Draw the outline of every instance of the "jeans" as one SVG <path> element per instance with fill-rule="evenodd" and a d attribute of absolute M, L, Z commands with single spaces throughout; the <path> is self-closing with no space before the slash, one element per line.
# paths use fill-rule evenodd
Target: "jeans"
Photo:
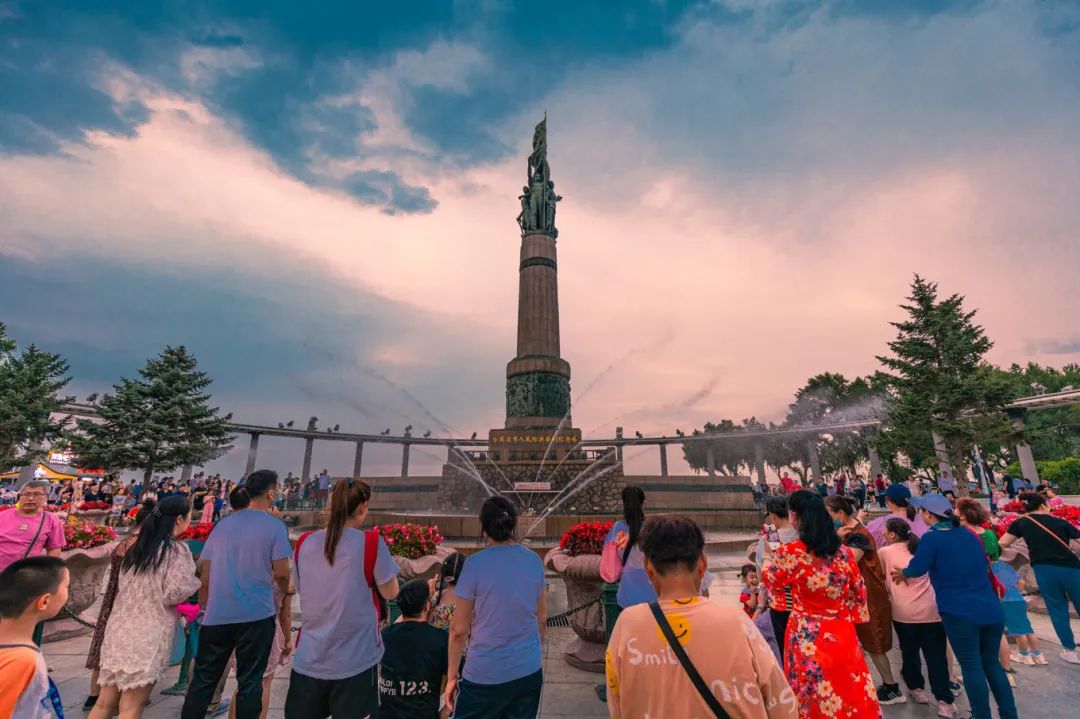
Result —
<path fill-rule="evenodd" d="M 542 671 L 538 671 L 533 674 L 504 683 L 489 685 L 475 683 L 462 679 L 459 684 L 459 691 L 453 715 L 454 719 L 535 719 L 539 711 L 543 681 Z"/>
<path fill-rule="evenodd" d="M 949 614 L 942 614 L 943 625 L 954 653 L 960 666 L 972 711 L 973 719 L 992 719 L 989 701 L 989 693 L 993 693 L 1001 719 L 1018 719 L 1013 693 L 1004 670 L 999 662 L 998 653 L 1004 628 L 1003 624 L 978 625 Z"/>
<path fill-rule="evenodd" d="M 1070 623 L 1069 612 L 1069 599 L 1080 615 L 1080 569 L 1043 564 L 1033 565 L 1033 569 L 1055 631 L 1063 648 L 1067 650 L 1075 650 L 1076 643 Z"/>
<path fill-rule="evenodd" d="M 237 680 L 236 719 L 258 719 L 262 709 L 262 684 L 272 647 L 274 634 L 277 629 L 277 618 L 272 616 L 258 621 L 201 627 L 193 677 L 181 711 L 181 719 L 204 719 L 215 690 L 231 656 L 235 650 Z"/>
<path fill-rule="evenodd" d="M 902 659 L 901 675 L 909 690 L 924 689 L 924 681 L 921 668 L 920 653 L 925 662 L 932 693 L 939 702 L 952 703 L 954 699 L 949 686 L 950 681 L 946 653 L 947 641 L 944 625 L 940 622 L 924 623 L 908 623 L 893 621 L 894 627 L 898 636 Z"/>

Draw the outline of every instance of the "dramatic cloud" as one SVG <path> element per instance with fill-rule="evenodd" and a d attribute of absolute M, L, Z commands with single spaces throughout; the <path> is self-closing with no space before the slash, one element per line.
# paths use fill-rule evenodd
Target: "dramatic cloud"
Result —
<path fill-rule="evenodd" d="M 1028 2 L 727 2 L 704 3 L 570 3 L 537 11 L 518 3 L 444 4 L 438 14 L 399 4 L 272 5 L 256 17 L 227 2 L 204 2 L 191 11 L 138 4 L 107 15 L 81 3 L 0 4 L 0 308 L 14 335 L 69 355 L 80 392 L 101 391 L 167 343 L 188 344 L 215 378 L 215 400 L 246 421 L 304 420 L 312 414 L 361 431 L 413 426 L 468 435 L 501 422 L 503 365 L 513 355 L 518 251 L 514 218 L 533 124 L 548 110 L 550 158 L 561 202 L 558 219 L 564 354 L 574 366 L 575 424 L 599 437 L 615 430 L 669 433 L 723 417 L 778 419 L 798 384 L 817 371 L 872 372 L 915 271 L 966 297 L 995 341 L 994 362 L 1077 362 L 1074 309 L 1080 305 L 1077 125 L 1080 117 L 1080 12 L 1069 4 Z M 268 442 L 266 458 L 296 472 L 300 448 Z M 351 467 L 349 447 L 320 447 L 315 464 Z M 387 449 L 365 459 L 372 471 L 395 472 L 401 459 Z M 443 457 L 414 453 L 414 465 L 435 471 Z M 240 447 L 220 464 L 231 472 L 243 465 Z M 654 455 L 634 460 L 653 470 Z"/>

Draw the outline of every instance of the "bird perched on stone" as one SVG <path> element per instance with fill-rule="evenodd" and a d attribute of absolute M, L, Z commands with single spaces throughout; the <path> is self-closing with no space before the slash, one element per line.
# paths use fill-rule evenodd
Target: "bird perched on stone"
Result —
<path fill-rule="evenodd" d="M 334 433 L 339 431 L 340 424 L 335 424 L 333 428 Z"/>
<path fill-rule="evenodd" d="M 291 420 L 286 423 L 286 427 L 288 428 L 292 428 L 294 425 L 294 421 Z"/>
<path fill-rule="evenodd" d="M 285 428 L 284 423 L 280 422 L 278 422 L 278 428 Z"/>
<path fill-rule="evenodd" d="M 386 429 L 380 433 L 383 436 L 387 436 L 390 434 L 391 430 L 388 428 Z"/>
<path fill-rule="evenodd" d="M 477 439 L 478 433 L 474 432 L 475 433 L 472 433 L 471 439 L 473 440 Z"/>
<path fill-rule="evenodd" d="M 680 429 L 676 429 L 676 432 L 677 436 L 681 437 L 685 437 L 685 433 Z"/>
<path fill-rule="evenodd" d="M 636 438 L 640 439 L 644 438 L 644 436 L 640 431 L 636 431 L 635 434 Z"/>
<path fill-rule="evenodd" d="M 424 432 L 423 437 L 425 438 L 429 438 L 431 435 L 432 434 L 430 430 Z"/>

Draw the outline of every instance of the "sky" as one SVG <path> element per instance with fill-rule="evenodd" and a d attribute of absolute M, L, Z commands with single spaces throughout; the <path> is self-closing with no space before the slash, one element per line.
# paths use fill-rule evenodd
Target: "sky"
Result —
<path fill-rule="evenodd" d="M 795 390 L 816 372 L 874 372 L 915 272 L 964 297 L 993 341 L 991 362 L 1080 362 L 1080 236 L 1080 4 L 1071 1 L 799 0 L 464 2 L 81 2 L 0 0 L 0 318 L 15 339 L 66 355 L 76 396 L 105 391 L 167 345 L 186 344 L 213 379 L 213 402 L 242 422 L 269 424 L 314 416 L 352 432 L 415 429 L 459 437 L 502 425 L 505 363 L 514 356 L 519 236 L 515 220 L 534 124 L 548 112 L 549 159 L 560 202 L 557 219 L 563 356 L 573 365 L 573 422 L 589 437 L 612 436 L 615 426 L 658 436 L 724 418 L 780 421 Z M 303 443 L 264 438 L 259 465 L 298 472 Z M 351 447 L 317 442 L 314 464 L 340 474 L 351 470 Z M 401 465 L 396 451 L 371 448 L 365 455 L 365 474 L 394 474 Z M 247 446 L 243 440 L 209 469 L 241 473 Z M 443 455 L 413 450 L 414 473 L 438 472 Z M 653 452 L 627 454 L 629 471 L 656 472 L 659 458 Z"/>

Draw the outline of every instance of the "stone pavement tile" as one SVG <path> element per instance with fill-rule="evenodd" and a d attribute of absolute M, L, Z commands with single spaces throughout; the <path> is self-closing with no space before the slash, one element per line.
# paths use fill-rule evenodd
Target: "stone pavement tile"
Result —
<path fill-rule="evenodd" d="M 540 715 L 541 719 L 552 717 L 581 716 L 588 717 L 603 717 L 608 716 L 606 705 L 600 702 L 596 695 L 593 683 L 553 683 L 545 683 Z"/>

